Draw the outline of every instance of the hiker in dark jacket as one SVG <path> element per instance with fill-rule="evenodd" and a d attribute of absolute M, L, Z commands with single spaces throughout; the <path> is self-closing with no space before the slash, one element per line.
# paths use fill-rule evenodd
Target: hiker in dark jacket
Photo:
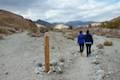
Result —
<path fill-rule="evenodd" d="M 81 30 L 78 36 L 78 42 L 80 49 L 81 57 L 84 49 L 84 44 L 85 40 L 84 39 L 84 35 L 82 31 Z"/>
<path fill-rule="evenodd" d="M 85 37 L 85 41 L 87 52 L 87 58 L 91 53 L 91 47 L 93 43 L 93 38 L 91 34 L 90 35 L 89 30 L 87 30 Z"/>

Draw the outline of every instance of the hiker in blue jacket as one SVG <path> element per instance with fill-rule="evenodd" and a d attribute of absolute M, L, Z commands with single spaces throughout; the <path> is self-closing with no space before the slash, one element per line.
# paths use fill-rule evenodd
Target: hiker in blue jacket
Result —
<path fill-rule="evenodd" d="M 93 37 L 92 36 L 89 32 L 89 30 L 87 30 L 86 34 L 84 38 L 85 38 L 85 42 L 87 51 L 87 58 L 91 53 L 91 47 L 93 43 Z"/>
<path fill-rule="evenodd" d="M 82 31 L 80 31 L 78 37 L 78 42 L 80 49 L 81 57 L 82 55 L 82 54 L 84 50 L 84 44 L 85 40 L 84 39 L 84 35 Z"/>

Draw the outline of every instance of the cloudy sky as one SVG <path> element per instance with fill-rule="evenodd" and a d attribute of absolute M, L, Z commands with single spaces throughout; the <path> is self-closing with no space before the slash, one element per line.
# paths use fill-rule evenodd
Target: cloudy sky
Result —
<path fill-rule="evenodd" d="M 89 21 L 102 21 L 109 20 L 115 17 L 120 16 L 120 0 L 0 0 L 0 9 L 4 9 L 21 15 L 27 18 L 34 20 L 40 19 L 45 20 L 51 22 L 64 22 L 76 20 Z"/>

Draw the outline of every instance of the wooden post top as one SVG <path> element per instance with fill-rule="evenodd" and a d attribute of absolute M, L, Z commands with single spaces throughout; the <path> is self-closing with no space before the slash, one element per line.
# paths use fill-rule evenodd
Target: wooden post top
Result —
<path fill-rule="evenodd" d="M 45 34 L 45 38 L 47 36 L 49 36 L 49 32 L 46 32 Z"/>
<path fill-rule="evenodd" d="M 45 52 L 44 51 L 45 58 L 45 70 L 46 74 L 50 69 L 50 65 L 49 56 L 49 39 L 48 32 L 46 32 L 44 38 L 44 46 L 45 50 L 44 48 Z"/>

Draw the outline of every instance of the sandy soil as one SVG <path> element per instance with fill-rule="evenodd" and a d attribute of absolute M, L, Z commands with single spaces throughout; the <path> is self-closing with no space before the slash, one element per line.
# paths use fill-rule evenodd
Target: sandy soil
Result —
<path fill-rule="evenodd" d="M 120 80 L 120 56 L 120 49 L 119 44 L 120 46 L 120 39 L 115 38 L 111 39 L 113 41 L 114 45 L 110 47 L 106 47 L 103 49 L 98 49 L 97 50 L 96 45 L 103 42 L 106 38 L 104 37 L 98 36 L 94 36 L 95 43 L 92 48 L 92 54 L 91 56 L 87 58 L 86 55 L 86 51 L 84 51 L 84 55 L 82 57 L 79 52 L 79 48 L 75 41 L 70 40 L 65 38 L 62 33 L 56 32 L 51 32 L 49 33 L 50 39 L 50 62 L 58 61 L 58 55 L 61 55 L 65 60 L 64 67 L 64 71 L 62 74 L 52 73 L 48 74 L 44 73 L 38 74 L 35 73 L 35 68 L 37 63 L 44 63 L 44 37 L 37 38 L 29 37 L 26 32 L 23 33 L 20 33 L 12 35 L 7 37 L 3 40 L 0 40 L 0 80 Z M 97 64 L 93 64 L 96 60 L 99 63 Z"/>

